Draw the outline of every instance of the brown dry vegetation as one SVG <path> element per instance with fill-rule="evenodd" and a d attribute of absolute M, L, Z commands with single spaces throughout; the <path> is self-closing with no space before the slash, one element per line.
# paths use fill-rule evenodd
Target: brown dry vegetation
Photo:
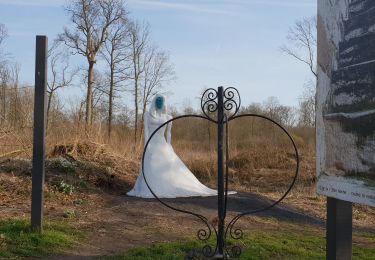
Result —
<path fill-rule="evenodd" d="M 105 143 L 105 135 L 99 127 L 97 132 L 88 138 L 84 133 L 82 126 L 74 128 L 71 124 L 66 124 L 49 131 L 47 142 L 48 158 L 62 156 L 76 165 L 77 169 L 73 176 L 66 174 L 61 175 L 53 169 L 47 169 L 47 191 L 53 190 L 57 182 L 65 180 L 75 186 L 81 180 L 113 194 L 123 194 L 131 188 L 138 175 L 142 149 L 134 150 L 131 136 L 117 128 L 111 143 Z M 274 199 L 278 199 L 288 188 L 295 172 L 296 162 L 293 147 L 284 133 L 269 123 L 250 118 L 231 123 L 229 130 L 229 158 L 228 162 L 229 188 L 233 190 L 254 193 Z M 177 153 L 200 180 L 211 187 L 216 187 L 216 127 L 198 119 L 189 119 L 175 122 L 173 129 L 172 143 Z M 20 132 L 3 133 L 1 151 L 1 172 L 6 172 L 8 177 L 2 174 L 1 181 L 2 206 L 21 201 L 20 196 L 28 196 L 30 189 L 30 162 L 21 158 L 30 159 L 32 143 L 31 133 L 29 129 L 25 129 Z M 289 129 L 298 148 L 300 159 L 300 171 L 295 187 L 285 202 L 294 206 L 307 213 L 323 218 L 325 213 L 324 209 L 325 199 L 315 194 L 315 155 L 314 130 L 307 128 L 295 128 Z M 355 206 L 354 217 L 357 224 L 373 223 L 374 210 L 364 206 Z M 11 200 L 3 198 L 8 190 L 18 191 L 15 196 L 12 192 Z M 15 185 L 23 188 L 10 188 Z M 21 159 L 14 160 L 15 156 Z M 12 177 L 8 178 L 10 173 Z"/>
<path fill-rule="evenodd" d="M 178 215 L 172 217 L 169 211 L 145 201 L 133 201 L 123 196 L 133 185 L 138 175 L 142 149 L 134 149 L 130 131 L 117 128 L 110 143 L 106 143 L 105 132 L 99 127 L 88 136 L 84 132 L 82 127 L 75 127 L 69 123 L 50 129 L 47 139 L 47 166 L 45 192 L 45 213 L 47 219 L 69 221 L 72 225 L 89 233 L 88 244 L 78 246 L 82 251 L 73 254 L 92 254 L 97 255 L 118 253 L 128 248 L 149 243 L 145 236 L 157 242 L 173 241 L 179 238 L 183 228 L 186 234 L 194 234 L 197 223 Z M 254 119 L 242 119 L 230 125 L 228 171 L 230 180 L 229 190 L 248 192 L 276 200 L 284 193 L 293 177 L 296 164 L 292 146 L 290 142 L 278 129 L 267 123 Z M 13 218 L 29 218 L 30 210 L 31 175 L 31 153 L 32 141 L 30 129 L 25 129 L 19 132 L 4 132 L 0 143 L 8 145 L 1 146 L 0 171 L 0 219 Z M 198 119 L 190 119 L 186 121 L 178 121 L 174 123 L 172 135 L 172 144 L 176 152 L 198 178 L 207 185 L 216 187 L 216 127 Z M 308 215 L 323 220 L 325 216 L 325 198 L 315 193 L 315 146 L 313 129 L 305 128 L 291 128 L 290 130 L 298 148 L 300 159 L 300 171 L 295 187 L 285 200 L 284 204 Z M 354 224 L 365 230 L 375 225 L 375 210 L 366 206 L 354 205 Z M 55 158 L 63 158 L 75 165 L 74 171 L 67 171 L 50 163 Z M 252 229 L 259 224 L 263 230 L 269 221 L 256 217 L 251 219 L 251 223 L 243 222 L 244 226 Z M 59 185 L 62 181 L 73 186 L 75 190 L 70 194 L 64 193 Z M 99 242 L 103 243 L 101 249 L 92 247 Z M 187 227 L 178 227 L 180 222 L 187 223 Z M 115 235 L 117 242 L 107 243 Z M 214 216 L 214 212 L 208 211 L 209 216 Z M 124 248 L 123 243 L 129 245 Z"/>

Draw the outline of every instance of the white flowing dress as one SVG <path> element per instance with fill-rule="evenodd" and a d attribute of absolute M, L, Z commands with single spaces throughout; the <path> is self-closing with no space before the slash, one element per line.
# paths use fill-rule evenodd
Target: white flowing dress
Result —
<path fill-rule="evenodd" d="M 144 162 L 144 174 L 150 187 L 159 198 L 191 197 L 198 196 L 212 196 L 217 195 L 217 191 L 207 187 L 200 182 L 175 153 L 173 148 L 170 143 L 171 129 L 171 123 L 160 128 L 153 137 L 147 147 Z M 149 135 L 161 125 L 172 117 L 162 113 L 156 116 L 146 111 L 145 116 L 145 139 L 147 142 Z M 146 184 L 141 170 L 134 187 L 127 195 L 145 198 L 154 198 Z M 167 141 L 164 134 L 167 129 Z"/>

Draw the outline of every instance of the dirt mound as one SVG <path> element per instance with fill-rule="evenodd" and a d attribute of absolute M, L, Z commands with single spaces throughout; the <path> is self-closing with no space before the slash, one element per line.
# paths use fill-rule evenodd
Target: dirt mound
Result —
<path fill-rule="evenodd" d="M 129 190 L 133 185 L 138 175 L 139 169 L 139 165 L 136 161 L 122 157 L 112 152 L 104 145 L 92 143 L 77 143 L 79 144 L 56 145 L 50 154 L 48 154 L 46 162 L 46 185 L 67 193 L 71 193 L 75 189 L 98 188 L 110 193 L 120 194 Z M 18 158 L 10 158 L 0 162 L 0 172 L 6 173 L 23 178 L 31 177 L 32 162 L 28 159 Z"/>
<path fill-rule="evenodd" d="M 78 174 L 91 184 L 109 191 L 122 193 L 130 189 L 133 185 L 138 175 L 139 169 L 139 165 L 136 161 L 124 157 L 112 152 L 108 146 L 91 142 L 73 144 L 56 145 L 49 156 L 56 158 L 58 156 L 65 158 L 76 165 Z"/>
<path fill-rule="evenodd" d="M 7 159 L 0 162 L 0 172 L 6 172 L 18 175 L 27 175 L 31 176 L 31 172 L 32 166 L 31 160 L 15 157 L 17 158 Z"/>

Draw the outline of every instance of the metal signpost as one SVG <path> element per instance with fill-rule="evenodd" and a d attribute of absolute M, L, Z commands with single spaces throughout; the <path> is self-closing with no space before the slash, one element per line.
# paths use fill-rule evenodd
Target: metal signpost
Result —
<path fill-rule="evenodd" d="M 33 229 L 42 231 L 44 196 L 43 188 L 45 176 L 45 140 L 46 118 L 46 95 L 47 73 L 47 65 L 48 41 L 46 36 L 36 36 L 36 49 L 35 72 L 35 83 L 34 116 L 33 152 L 32 169 L 32 191 L 31 214 L 31 224 Z"/>
<path fill-rule="evenodd" d="M 218 174 L 217 180 L 218 202 L 218 236 L 217 240 L 218 248 L 218 255 L 223 257 L 224 251 L 224 221 L 226 208 L 224 206 L 224 159 L 223 152 L 224 146 L 223 148 L 224 138 L 224 105 L 223 88 L 219 87 L 217 91 L 217 98 L 218 102 L 217 111 L 217 118 L 218 122 L 217 127 L 218 132 L 217 137 L 218 135 L 218 140 L 217 144 L 218 146 L 217 151 L 218 155 L 217 176 Z"/>
<path fill-rule="evenodd" d="M 197 235 L 199 240 L 205 242 L 203 248 L 193 256 L 220 259 L 236 258 L 240 256 L 242 250 L 240 246 L 227 243 L 228 239 L 238 240 L 243 237 L 243 232 L 240 228 L 236 227 L 236 223 L 241 217 L 270 209 L 280 203 L 287 195 L 291 190 L 297 178 L 299 166 L 299 160 L 297 148 L 290 134 L 277 122 L 265 116 L 254 114 L 237 114 L 240 108 L 241 101 L 239 93 L 235 88 L 231 87 L 224 89 L 222 86 L 217 89 L 209 88 L 203 94 L 201 100 L 201 108 L 204 115 L 184 115 L 173 118 L 160 125 L 150 136 L 146 143 L 142 159 L 142 173 L 146 184 L 155 198 L 165 206 L 173 210 L 191 215 L 196 217 L 203 222 L 205 228 L 199 229 Z M 169 123 L 184 118 L 197 118 L 209 121 L 217 125 L 218 136 L 217 145 L 218 164 L 217 167 L 217 179 L 218 203 L 217 207 L 218 213 L 218 222 L 216 227 L 204 216 L 197 213 L 175 207 L 171 205 L 157 196 L 147 181 L 147 172 L 144 171 L 145 155 L 149 144 L 154 135 L 161 129 Z M 296 162 L 295 174 L 291 181 L 290 185 L 283 195 L 277 200 L 264 207 L 253 210 L 242 212 L 238 214 L 225 224 L 226 217 L 228 190 L 228 166 L 229 154 L 228 145 L 229 135 L 228 126 L 231 121 L 243 117 L 256 117 L 270 122 L 280 128 L 285 135 L 289 138 L 290 142 L 294 149 Z M 211 246 L 208 242 L 212 237 L 216 240 L 215 246 Z M 213 116 L 216 111 L 216 117 Z"/>
<path fill-rule="evenodd" d="M 346 201 L 340 200 L 333 198 L 327 197 L 327 206 L 326 243 L 326 258 L 329 260 L 333 259 L 337 259 L 344 260 L 351 259 L 352 255 L 352 203 Z"/>

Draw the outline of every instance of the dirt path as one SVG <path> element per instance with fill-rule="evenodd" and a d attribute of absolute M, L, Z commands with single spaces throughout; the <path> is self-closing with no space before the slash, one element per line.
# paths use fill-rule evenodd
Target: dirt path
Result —
<path fill-rule="evenodd" d="M 52 259 L 72 259 L 93 258 L 121 254 L 131 248 L 165 242 L 196 238 L 197 231 L 205 225 L 195 217 L 177 212 L 167 208 L 153 199 L 141 199 L 119 195 L 122 191 L 131 189 L 130 179 L 112 178 L 112 175 L 99 174 L 107 171 L 99 171 L 97 167 L 89 167 L 85 163 L 85 169 L 82 165 L 75 175 L 51 171 L 47 173 L 45 193 L 45 220 L 62 221 L 88 234 L 86 238 L 62 255 L 48 258 Z M 303 190 L 304 193 L 291 194 L 286 200 L 286 204 L 241 220 L 238 225 L 245 232 L 256 230 L 266 231 L 279 230 L 287 230 L 291 232 L 298 232 L 302 229 L 316 230 L 320 235 L 324 236 L 324 220 L 316 216 L 324 216 L 324 201 L 308 196 L 308 191 Z M 17 218 L 30 218 L 30 208 L 31 176 L 29 166 L 21 166 L 22 160 L 8 162 L 2 165 L 4 172 L 0 171 L 0 219 Z M 217 197 L 200 198 L 170 199 L 166 201 L 176 207 L 196 212 L 205 216 L 213 223 L 217 222 Z M 269 205 L 270 201 L 256 194 L 240 193 L 228 197 L 228 210 L 227 223 L 238 212 L 253 210 Z M 373 219 L 374 212 L 357 207 L 354 211 L 354 218 L 360 219 L 361 228 L 357 230 L 375 233 L 375 228 L 367 218 Z M 57 190 L 54 178 L 74 178 L 73 182 L 76 188 L 74 192 L 69 195 Z M 84 182 L 87 186 L 80 188 L 80 174 L 87 177 Z M 67 212 L 74 212 L 72 217 L 67 216 Z M 277 198 L 273 195 L 269 198 Z"/>
<path fill-rule="evenodd" d="M 53 257 L 49 259 L 78 259 L 84 257 L 94 258 L 94 257 L 118 254 L 136 246 L 180 240 L 186 238 L 192 238 L 200 228 L 205 226 L 194 217 L 173 211 L 165 207 L 153 199 L 146 200 L 124 196 L 118 196 L 103 194 L 98 198 L 91 198 L 98 203 L 96 208 L 91 208 L 71 224 L 89 233 L 88 238 L 83 242 L 74 247 L 63 256 Z M 259 214 L 254 217 L 243 219 L 239 224 L 244 230 L 265 229 L 279 229 L 282 223 L 292 221 L 301 225 L 311 225 L 323 227 L 323 221 L 296 211 L 291 208 L 283 207 L 278 207 Z M 206 198 L 196 198 L 170 199 L 166 201 L 174 206 L 200 213 L 215 223 L 217 201 L 215 196 Z M 228 201 L 228 220 L 232 218 L 236 212 L 255 209 L 270 204 L 267 200 L 255 195 L 241 193 L 235 195 L 231 195 Z"/>

